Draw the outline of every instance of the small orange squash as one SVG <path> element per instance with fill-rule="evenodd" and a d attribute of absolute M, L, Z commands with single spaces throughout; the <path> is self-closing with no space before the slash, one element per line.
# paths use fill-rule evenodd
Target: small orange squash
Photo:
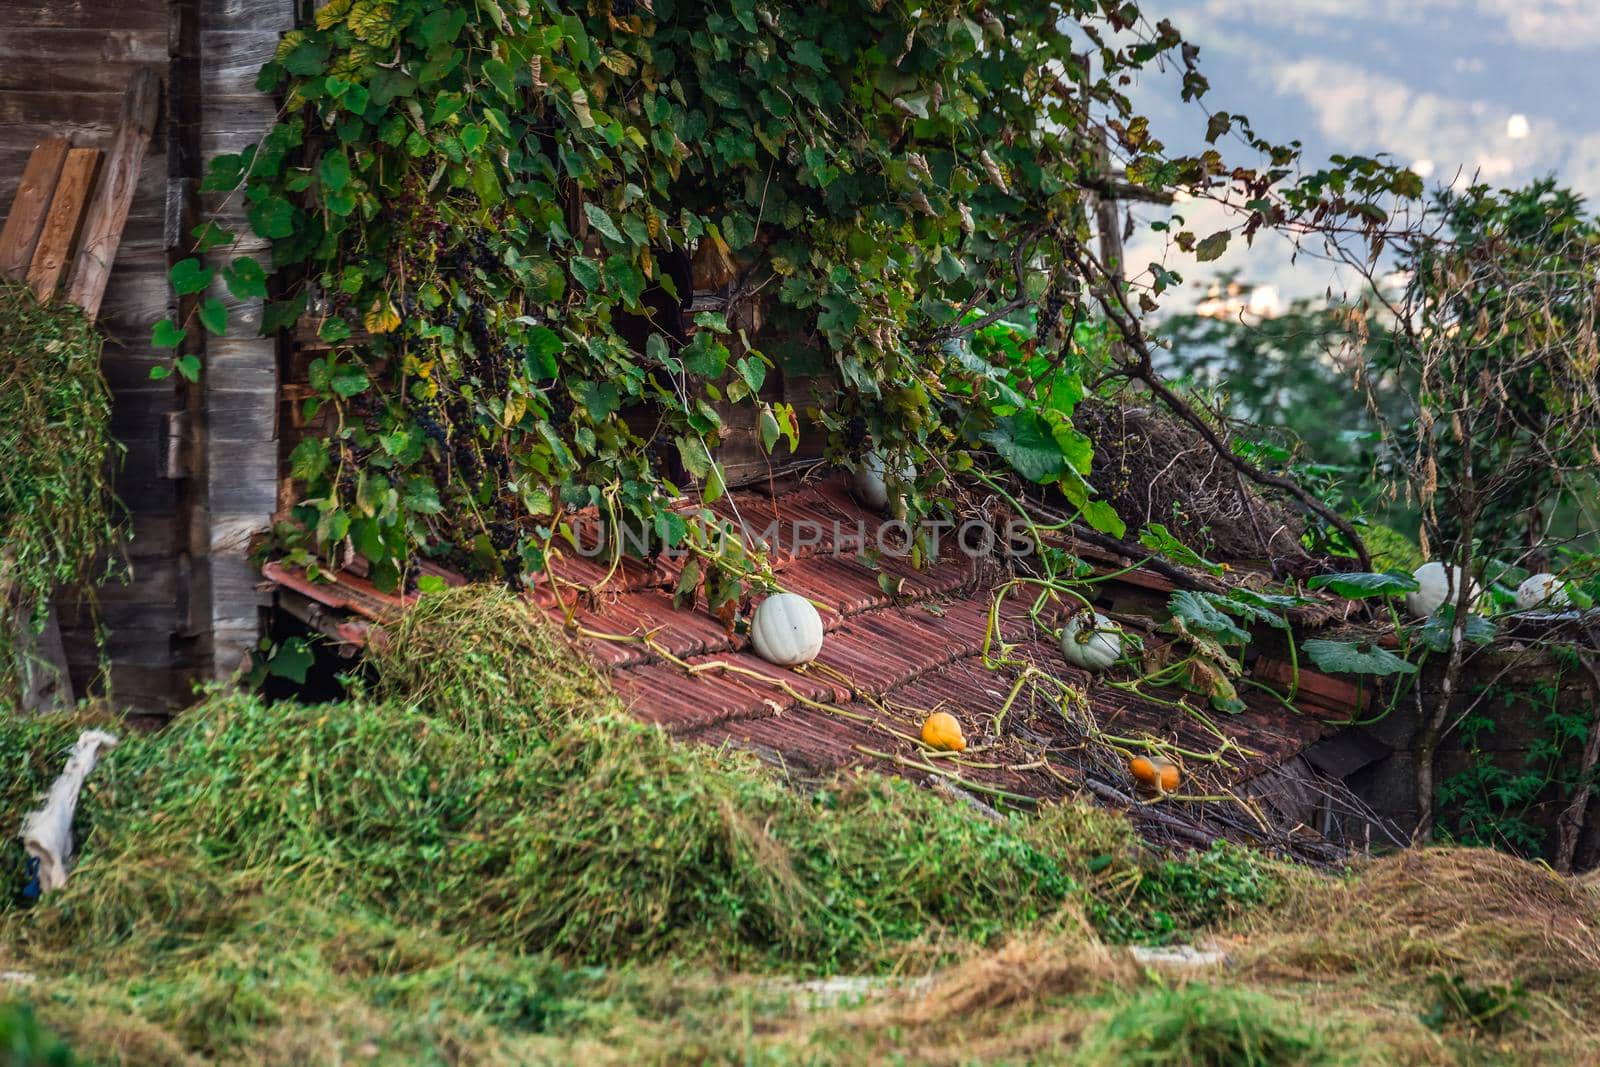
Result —
<path fill-rule="evenodd" d="M 946 712 L 935 712 L 925 720 L 921 728 L 921 740 L 931 747 L 940 750 L 957 752 L 964 751 L 967 746 L 959 721 L 951 714 Z"/>
<path fill-rule="evenodd" d="M 1161 772 L 1154 762 L 1148 758 L 1141 756 L 1130 759 L 1129 770 L 1136 781 L 1150 789 L 1156 789 L 1160 783 Z"/>
<path fill-rule="evenodd" d="M 1175 791 L 1181 782 L 1181 773 L 1178 767 L 1174 764 L 1162 759 L 1152 759 L 1142 756 L 1130 759 L 1129 766 L 1130 774 L 1142 787 L 1150 791 L 1163 793 Z"/>

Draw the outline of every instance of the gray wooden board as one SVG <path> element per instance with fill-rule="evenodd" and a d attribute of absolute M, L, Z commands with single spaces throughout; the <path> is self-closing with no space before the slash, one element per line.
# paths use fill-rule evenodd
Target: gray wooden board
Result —
<path fill-rule="evenodd" d="M 0 90 L 122 92 L 135 70 L 165 65 L 168 59 L 168 37 L 167 28 L 126 30 L 36 28 L 26 25 L 8 28 L 0 37 Z"/>
<path fill-rule="evenodd" d="M 166 32 L 168 17 L 168 0 L 37 0 L 0 0 L 0 25 L 11 27 L 25 26 L 35 31 L 64 28 L 99 31 L 116 30 L 141 30 Z M 242 5 L 248 0 L 237 0 Z"/>

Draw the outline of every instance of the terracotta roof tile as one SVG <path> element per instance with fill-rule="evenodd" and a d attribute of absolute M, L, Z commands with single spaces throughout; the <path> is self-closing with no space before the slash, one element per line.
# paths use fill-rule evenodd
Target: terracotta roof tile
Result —
<path fill-rule="evenodd" d="M 1200 754 L 1223 748 L 1224 764 L 1190 760 L 1187 768 L 1210 786 L 1225 788 L 1293 756 L 1331 728 L 1253 687 L 1241 686 L 1244 712 L 1196 714 L 1173 705 L 1183 699 L 1203 709 L 1203 698 L 1168 689 L 1142 695 L 1065 664 L 1050 634 L 1040 632 L 1026 613 L 1032 596 L 1021 592 L 1003 600 L 999 630 L 1008 664 L 991 670 L 982 660 L 995 586 L 1005 577 L 992 562 L 983 574 L 958 552 L 919 572 L 903 559 L 883 556 L 873 568 L 851 553 L 833 555 L 836 522 L 848 541 L 858 522 L 870 540 L 882 521 L 854 502 L 842 478 L 817 483 L 741 490 L 715 504 L 717 514 L 742 517 L 747 532 L 764 535 L 775 517 L 782 549 L 776 573 L 782 586 L 823 604 L 828 637 L 817 663 L 797 672 L 769 665 L 746 650 L 746 641 L 704 610 L 672 605 L 682 559 L 627 560 L 612 574 L 609 561 L 565 553 L 535 587 L 534 598 L 553 618 L 618 640 L 579 637 L 576 643 L 609 672 L 632 713 L 689 740 L 740 744 L 808 774 L 860 763 L 922 779 L 954 775 L 976 786 L 1040 797 L 1060 796 L 1084 778 L 1084 765 L 1106 767 L 1103 748 L 1095 764 L 1085 726 L 1123 737 L 1155 737 Z M 304 595 L 373 619 L 402 605 L 356 577 L 333 586 L 310 582 L 300 572 L 272 563 L 265 574 Z M 908 739 L 931 710 L 948 710 L 960 720 L 972 746 L 958 759 L 934 760 Z M 1302 671 L 1301 693 L 1314 708 L 1354 701 L 1345 682 Z M 1029 663 L 1085 694 L 1086 704 L 1063 707 L 1060 688 L 1020 678 Z M 1114 581 L 1160 590 L 1171 587 L 1165 578 L 1135 569 Z M 795 549 L 791 535 L 797 523 L 819 527 L 821 543 Z M 701 670 L 691 672 L 653 652 L 640 636 L 648 632 L 658 649 Z M 1126 566 L 1112 556 L 1086 554 L 1105 573 Z M 1282 671 L 1270 661 L 1260 661 L 1262 678 L 1282 681 Z M 995 735 L 995 718 L 1015 690 L 1001 733 Z M 891 596 L 878 581 L 885 574 L 903 581 Z M 1114 765 L 1108 772 L 1120 783 L 1126 774 Z"/>

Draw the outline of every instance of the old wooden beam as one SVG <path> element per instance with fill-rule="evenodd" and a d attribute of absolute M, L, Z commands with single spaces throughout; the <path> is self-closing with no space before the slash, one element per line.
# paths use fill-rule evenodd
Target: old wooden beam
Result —
<path fill-rule="evenodd" d="M 31 263 L 62 168 L 67 158 L 69 143 L 66 138 L 51 138 L 36 145 L 29 158 L 3 230 L 0 230 L 0 277 L 21 281 Z"/>
<path fill-rule="evenodd" d="M 160 81 L 152 70 L 140 69 L 130 79 L 118 125 L 112 140 L 104 175 L 85 224 L 79 253 L 74 263 L 66 294 L 68 300 L 81 307 L 91 319 L 97 317 L 135 191 L 140 169 L 156 123 L 160 91 Z"/>
<path fill-rule="evenodd" d="M 73 148 L 68 153 L 53 194 L 48 213 L 27 274 L 27 281 L 40 303 L 48 303 L 53 299 L 69 263 L 90 198 L 101 152 L 93 148 Z"/>

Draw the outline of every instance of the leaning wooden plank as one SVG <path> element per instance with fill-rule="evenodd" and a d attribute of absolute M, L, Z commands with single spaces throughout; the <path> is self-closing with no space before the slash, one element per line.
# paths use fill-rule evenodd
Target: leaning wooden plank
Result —
<path fill-rule="evenodd" d="M 39 301 L 46 304 L 54 297 L 66 268 L 89 201 L 100 151 L 92 148 L 75 148 L 70 150 L 55 189 L 48 214 L 27 275 L 27 281 Z"/>
<path fill-rule="evenodd" d="M 35 636 L 27 618 L 16 620 L 13 650 L 21 669 L 22 681 L 21 705 L 24 712 L 39 712 L 70 709 L 75 702 L 57 611 L 52 604 L 42 633 Z"/>
<path fill-rule="evenodd" d="M 68 153 L 69 143 L 66 138 L 52 138 L 41 142 L 34 148 L 23 172 L 22 178 L 4 227 L 0 232 L 0 277 L 21 281 L 31 262 L 59 176 Z"/>
<path fill-rule="evenodd" d="M 92 320 L 97 317 L 130 208 L 141 165 L 156 123 L 160 86 L 157 76 L 150 69 L 141 69 L 130 80 L 120 121 L 107 154 L 105 171 L 87 219 L 66 292 L 66 299 L 82 308 Z"/>

